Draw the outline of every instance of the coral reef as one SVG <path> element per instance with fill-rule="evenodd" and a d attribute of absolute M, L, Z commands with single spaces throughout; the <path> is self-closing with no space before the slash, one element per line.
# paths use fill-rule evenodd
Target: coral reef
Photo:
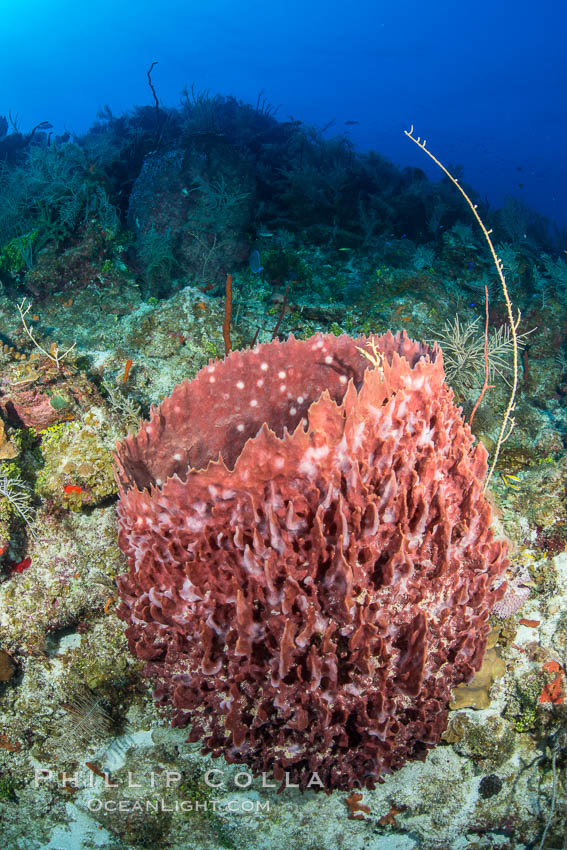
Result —
<path fill-rule="evenodd" d="M 186 92 L 180 109 L 140 107 L 117 117 L 106 106 L 91 129 L 69 141 L 39 125 L 27 134 L 0 116 L 0 826 L 5 848 L 143 848 L 326 850 L 391 847 L 426 850 L 563 847 L 566 824 L 567 660 L 567 348 L 567 266 L 561 234 L 513 201 L 498 211 L 475 199 L 495 237 L 526 344 L 520 355 L 515 423 L 490 483 L 493 532 L 512 541 L 507 593 L 493 605 L 482 668 L 448 695 L 447 729 L 424 761 L 409 759 L 371 790 L 353 787 L 324 797 L 253 775 L 234 747 L 234 765 L 213 758 L 232 743 L 224 725 L 238 714 L 280 762 L 308 752 L 310 759 L 342 754 L 341 731 L 366 770 L 368 721 L 355 713 L 381 686 L 396 721 L 407 720 L 420 760 L 431 743 L 420 744 L 417 728 L 432 708 L 421 701 L 436 659 L 428 655 L 419 695 L 400 695 L 405 649 L 371 606 L 383 606 L 394 630 L 409 624 L 416 607 L 427 620 L 430 651 L 439 604 L 453 605 L 447 628 L 461 616 L 465 599 L 440 586 L 417 604 L 408 595 L 429 572 L 413 551 L 408 575 L 401 575 L 412 533 L 403 538 L 391 583 L 386 573 L 399 539 L 379 537 L 387 559 L 356 543 L 373 524 L 373 515 L 350 501 L 352 474 L 344 476 L 341 442 L 332 456 L 341 468 L 330 484 L 286 499 L 291 528 L 280 504 L 282 473 L 263 461 L 251 469 L 253 482 L 270 475 L 275 485 L 201 492 L 203 535 L 179 536 L 178 504 L 171 481 L 142 493 L 156 536 L 139 538 L 148 597 L 132 599 L 133 610 L 144 609 L 145 649 L 165 654 L 149 662 L 162 697 L 158 706 L 125 637 L 126 622 L 116 617 L 116 578 L 128 568 L 117 543 L 111 448 L 186 377 L 216 378 L 192 431 L 200 436 L 178 470 L 185 487 L 197 486 L 207 462 L 235 485 L 233 466 L 266 420 L 269 448 L 283 452 L 312 406 L 313 433 L 346 412 L 346 385 L 332 385 L 340 370 L 296 393 L 292 416 L 277 380 L 249 407 L 247 351 L 207 371 L 207 361 L 223 355 L 224 273 L 233 273 L 232 345 L 235 350 L 292 334 L 303 341 L 319 332 L 356 337 L 404 327 L 415 339 L 442 340 L 446 368 L 452 342 L 442 328 L 474 328 L 471 367 L 445 377 L 468 419 L 484 380 L 484 286 L 489 290 L 489 343 L 502 342 L 506 311 L 487 255 L 451 185 L 429 181 L 419 169 L 400 169 L 376 153 L 358 153 L 345 135 L 334 139 L 299 121 L 278 121 L 266 100 L 249 107 L 229 97 Z M 504 344 L 498 370 L 474 418 L 474 435 L 492 452 L 508 393 L 511 358 Z M 353 559 L 353 626 L 339 610 L 350 590 L 334 581 L 341 534 L 346 563 Z M 200 617 L 167 623 L 190 575 L 201 598 L 183 602 Z M 367 364 L 351 342 L 346 362 L 358 398 Z M 147 566 L 165 555 L 179 565 L 187 541 L 197 562 L 154 571 L 151 586 Z M 203 733 L 199 742 L 187 743 L 188 729 L 168 727 L 170 717 Z M 311 657 L 322 664 L 318 693 L 311 690 Z M 393 453 L 395 479 L 404 494 L 403 459 Z M 358 627 L 368 645 L 367 674 L 363 646 L 350 646 Z M 312 633 L 291 630 L 317 611 Z M 203 656 L 223 667 L 217 674 L 202 671 Z M 330 456 L 312 461 L 322 475 L 332 467 Z M 169 476 L 162 458 L 147 480 Z M 440 668 L 439 676 L 459 662 L 468 645 Z M 393 759 L 403 755 L 403 729 L 393 744 Z M 331 637 L 315 630 L 331 621 L 339 624 Z M 179 450 L 167 437 L 162 449 L 171 457 Z M 229 675 L 238 684 L 240 702 L 230 694 Z M 218 572 L 201 572 L 200 553 Z M 380 496 L 391 494 L 391 478 L 381 482 Z M 265 404 L 268 391 L 286 410 Z M 373 585 L 359 593 L 361 572 Z M 415 427 L 403 416 L 393 429 Z M 215 464 L 220 451 L 231 472 Z M 173 538 L 162 540 L 171 518 Z M 51 773 L 36 783 L 38 768 Z M 285 544 L 283 557 L 268 554 Z M 466 624 L 458 619 L 455 641 Z"/>
<path fill-rule="evenodd" d="M 116 450 L 120 494 L 120 546 L 130 559 L 130 573 L 119 580 L 120 616 L 128 622 L 129 646 L 158 680 L 157 700 L 174 706 L 174 724 L 193 723 L 189 740 L 203 738 L 206 750 L 226 758 L 309 787 L 314 777 L 326 789 L 368 786 L 409 759 L 423 758 L 444 732 L 450 690 L 479 670 L 485 650 L 490 610 L 505 590 L 498 579 L 507 566 L 505 542 L 492 538 L 490 508 L 482 493 L 487 454 L 481 444 L 476 447 L 445 382 L 441 351 L 390 333 L 369 339 L 317 335 L 308 340 L 264 345 L 206 366 L 193 381 L 179 385 L 135 436 L 128 437 Z"/>

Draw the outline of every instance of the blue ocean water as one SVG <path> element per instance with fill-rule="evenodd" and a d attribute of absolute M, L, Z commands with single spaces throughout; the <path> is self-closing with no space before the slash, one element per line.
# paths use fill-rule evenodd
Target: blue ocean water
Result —
<path fill-rule="evenodd" d="M 369 2 L 190 2 L 25 0 L 0 5 L 0 837 L 5 850 L 134 850 L 142 847 L 253 850 L 565 850 L 567 844 L 567 167 L 565 162 L 567 10 L 558 2 Z"/>
<path fill-rule="evenodd" d="M 564 52 L 567 27 L 564 9 L 555 0 L 545 0 L 536 7 L 527 1 L 454 5 L 449 0 L 428 4 L 406 0 L 393 4 L 361 0 L 355 4 L 317 0 L 309 3 L 291 2 L 233 4 L 220 0 L 205 3 L 164 1 L 158 8 L 151 2 L 99 2 L 93 5 L 26 0 L 16 5 L 4 4 L 0 37 L 3 58 L 0 81 L 3 111 L 17 115 L 24 132 L 46 119 L 59 131 L 82 132 L 90 126 L 98 109 L 108 103 L 114 114 L 151 101 L 145 74 L 152 61 L 160 61 L 153 78 L 162 103 L 174 107 L 184 85 L 229 95 L 254 104 L 261 89 L 282 120 L 292 117 L 337 133 L 346 133 L 360 150 L 373 149 L 399 164 L 424 168 L 423 161 L 401 135 L 411 124 L 438 149 L 445 161 L 461 165 L 467 180 L 495 206 L 513 196 L 563 226 L 566 219 L 567 178 L 563 156 L 564 106 L 567 73 Z"/>

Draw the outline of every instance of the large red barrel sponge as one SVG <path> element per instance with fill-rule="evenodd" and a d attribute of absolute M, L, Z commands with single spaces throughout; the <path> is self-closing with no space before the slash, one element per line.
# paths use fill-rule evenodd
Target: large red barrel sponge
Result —
<path fill-rule="evenodd" d="M 492 607 L 505 591 L 499 578 L 507 565 L 505 542 L 494 539 L 490 526 L 491 511 L 482 491 L 487 451 L 474 441 L 445 381 L 441 351 L 390 333 L 369 339 L 317 335 L 305 341 L 273 342 L 233 353 L 176 387 L 138 432 L 117 446 L 116 465 L 119 488 L 120 546 L 129 558 L 130 571 L 119 580 L 120 617 L 128 622 L 127 634 L 131 650 L 146 662 L 145 672 L 157 679 L 157 702 L 172 707 L 175 726 L 191 724 L 190 741 L 203 740 L 205 751 L 248 766 L 304 788 L 372 788 L 381 775 L 400 767 L 408 759 L 422 759 L 444 731 L 451 688 L 470 679 L 482 664 Z M 374 365 L 357 350 L 374 346 Z"/>

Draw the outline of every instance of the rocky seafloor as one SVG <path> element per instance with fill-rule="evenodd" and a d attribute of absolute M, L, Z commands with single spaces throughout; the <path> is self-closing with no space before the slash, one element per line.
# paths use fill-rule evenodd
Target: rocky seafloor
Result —
<path fill-rule="evenodd" d="M 183 378 L 193 376 L 211 357 L 223 356 L 223 299 L 187 286 L 165 298 L 144 298 L 134 280 L 125 274 L 113 281 L 99 280 L 75 293 L 55 293 L 30 307 L 29 320 L 43 353 L 26 334 L 13 297 L 0 296 L 0 321 L 7 343 L 0 354 L 2 419 L 6 422 L 0 449 L 3 487 L 18 480 L 25 489 L 20 514 L 2 493 L 0 512 L 0 828 L 3 846 L 11 850 L 78 850 L 84 848 L 299 848 L 303 850 L 544 848 L 563 848 L 567 829 L 567 721 L 565 669 L 567 662 L 567 456 L 563 444 L 566 416 L 562 393 L 563 366 L 556 360 L 558 328 L 564 326 L 564 307 L 549 307 L 534 336 L 515 414 L 516 424 L 491 484 L 496 529 L 511 538 L 510 594 L 494 617 L 484 666 L 470 685 L 456 689 L 444 739 L 422 762 L 407 764 L 372 792 L 327 794 L 269 787 L 242 768 L 200 754 L 198 745 L 185 743 L 187 731 L 170 729 L 166 714 L 158 712 L 140 665 L 129 653 L 122 622 L 115 617 L 117 598 L 114 578 L 127 568 L 117 544 L 112 450 L 115 442 Z M 450 294 L 442 301 L 436 279 L 420 273 L 407 288 L 400 273 L 383 286 L 387 271 L 365 269 L 359 275 L 373 280 L 372 316 L 362 304 L 351 308 L 301 295 L 286 309 L 280 331 L 307 336 L 317 330 L 353 333 L 403 327 L 415 338 L 430 338 L 432 325 L 455 313 Z M 260 298 L 261 282 L 248 275 L 235 276 L 232 339 L 236 347 L 269 338 L 279 318 L 281 303 Z M 503 384 L 489 394 L 478 414 L 476 434 L 493 447 L 508 388 Z M 356 275 L 351 262 L 339 271 L 346 285 Z M 77 345 L 59 364 L 53 361 L 54 343 L 60 352 Z"/>

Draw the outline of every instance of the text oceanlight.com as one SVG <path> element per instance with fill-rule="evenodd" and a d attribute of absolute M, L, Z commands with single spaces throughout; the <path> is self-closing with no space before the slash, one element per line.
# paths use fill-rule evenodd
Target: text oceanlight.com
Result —
<path fill-rule="evenodd" d="M 86 802 L 89 811 L 93 812 L 146 813 L 173 812 L 247 812 L 264 813 L 270 811 L 270 802 L 257 800 L 218 800 L 214 799 L 205 801 L 181 800 L 170 801 L 163 798 L 148 800 L 133 799 L 107 800 L 103 801 L 97 798 L 92 798 Z"/>

